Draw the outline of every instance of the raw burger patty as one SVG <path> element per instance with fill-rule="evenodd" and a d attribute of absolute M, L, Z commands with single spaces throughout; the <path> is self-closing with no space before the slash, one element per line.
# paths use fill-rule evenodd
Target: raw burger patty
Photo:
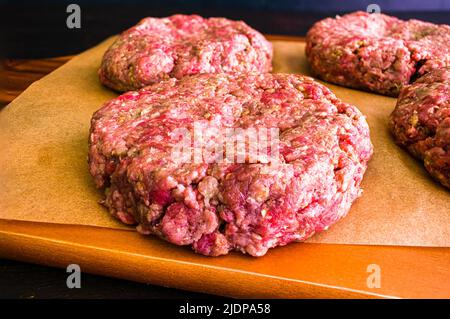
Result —
<path fill-rule="evenodd" d="M 414 84 L 404 87 L 398 99 L 396 107 L 390 118 L 390 128 L 394 136 L 397 143 L 405 147 L 416 157 L 424 161 L 424 165 L 431 175 L 445 186 L 450 188 L 450 69 L 448 66 L 447 68 L 436 69 L 417 80 Z"/>
<path fill-rule="evenodd" d="M 372 91 L 391 96 L 397 96 L 404 85 L 411 83 L 417 78 L 436 68 L 450 66 L 450 27 L 446 25 L 437 25 L 416 20 L 403 21 L 396 18 L 382 14 L 371 14 L 364 12 L 355 12 L 341 17 L 324 19 L 315 24 L 307 34 L 307 40 L 306 53 L 313 71 L 321 79 L 340 85 Z"/>
<path fill-rule="evenodd" d="M 233 21 L 223 18 L 213 18 L 205 19 L 196 15 L 175 15 L 167 18 L 145 18 L 137 25 L 122 33 L 104 55 L 99 73 L 100 81 L 105 85 L 118 91 L 135 90 L 171 77 L 180 78 L 187 75 L 203 73 L 238 72 L 271 72 L 272 45 L 259 33 L 241 21 Z"/>
<path fill-rule="evenodd" d="M 137 230 L 144 234 L 154 234 L 178 245 L 191 245 L 196 252 L 212 256 L 227 254 L 232 249 L 255 256 L 263 256 L 269 248 L 295 241 L 302 241 L 334 224 L 348 212 L 352 203 L 361 193 L 360 184 L 372 153 L 368 126 L 364 117 L 355 107 L 341 101 L 328 89 L 311 78 L 299 75 L 250 73 L 245 75 L 227 74 L 205 74 L 185 77 L 179 80 L 173 78 L 144 88 L 137 92 L 128 92 L 108 102 L 92 116 L 89 155 L 90 171 L 98 187 L 106 187 L 104 203 L 112 214 L 126 224 L 138 224 Z M 179 163 L 173 155 L 174 145 L 180 141 L 175 129 L 184 128 L 192 133 L 194 124 L 217 129 L 221 133 L 228 128 L 279 128 L 278 166 L 268 163 L 266 158 L 258 156 L 257 161 L 233 162 L 198 161 L 191 163 Z M 211 139 L 204 139 L 202 144 L 193 147 L 199 148 Z"/>

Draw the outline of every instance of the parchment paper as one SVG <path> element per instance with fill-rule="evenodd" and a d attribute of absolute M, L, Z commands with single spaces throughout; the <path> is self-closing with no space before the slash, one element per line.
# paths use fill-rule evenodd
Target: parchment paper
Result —
<path fill-rule="evenodd" d="M 95 189 L 87 167 L 87 143 L 91 114 L 106 101 L 118 95 L 101 86 L 98 80 L 97 71 L 103 53 L 112 42 L 112 38 L 76 57 L 60 68 L 32 85 L 0 113 L 0 218 L 55 223 L 88 225 L 115 228 L 127 228 L 111 218 L 106 210 L 96 202 L 102 197 L 101 191 Z M 367 117 L 370 126 L 375 152 L 363 182 L 364 194 L 354 204 L 348 216 L 325 232 L 313 238 L 310 242 L 422 246 L 450 246 L 450 192 L 432 180 L 419 162 L 393 143 L 387 128 L 387 119 L 395 104 L 396 99 L 326 84 L 340 98 L 357 106 Z M 274 71 L 309 74 L 308 67 L 304 54 L 304 43 L 275 41 Z"/>

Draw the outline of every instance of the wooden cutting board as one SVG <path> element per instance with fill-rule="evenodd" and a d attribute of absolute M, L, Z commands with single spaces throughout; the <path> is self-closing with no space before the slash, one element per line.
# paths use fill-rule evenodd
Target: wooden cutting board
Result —
<path fill-rule="evenodd" d="M 85 165 L 86 119 L 102 102 L 116 95 L 99 85 L 95 75 L 97 63 L 85 58 L 83 54 L 73 63 L 33 86 L 6 108 L 1 115 L 0 143 L 4 150 L 1 161 L 4 168 L 0 175 L 0 256 L 9 258 L 62 267 L 75 263 L 81 266 L 82 271 L 179 288 L 238 297 L 450 297 L 450 249 L 438 247 L 414 247 L 328 244 L 320 243 L 296 244 L 272 250 L 264 257 L 258 259 L 234 253 L 222 258 L 209 258 L 197 255 L 185 248 L 172 246 L 158 239 L 141 236 L 111 219 L 94 202 L 102 195 L 92 187 Z M 370 163 L 365 189 L 369 194 L 358 201 L 348 217 L 325 234 L 313 240 L 317 242 L 398 245 L 444 246 L 448 237 L 448 193 L 441 187 L 431 181 L 418 163 L 391 144 L 385 131 L 374 136 L 375 152 L 382 153 Z M 366 107 L 371 127 L 382 127 L 385 120 L 384 112 L 396 102 L 392 99 L 346 89 L 330 86 L 340 97 L 358 105 Z M 274 67 L 277 72 L 307 73 L 301 43 L 284 41 L 276 44 Z M 374 267 L 381 271 L 381 288 L 370 288 L 370 270 Z M 395 181 L 402 177 L 406 182 L 397 187 L 387 178 L 380 186 L 378 175 L 385 175 L 390 168 Z M 73 96 L 81 87 L 87 94 L 74 101 Z M 367 108 L 367 103 L 384 107 L 385 111 Z M 95 59 L 100 59 L 97 49 Z M 402 205 L 402 200 L 410 206 Z M 431 228 L 434 232 L 425 232 Z"/>
<path fill-rule="evenodd" d="M 86 226 L 0 220 L 0 257 L 65 268 L 70 264 L 80 264 L 81 271 L 170 287 L 235 297 L 260 298 L 408 298 L 450 298 L 449 272 L 450 248 L 438 248 L 319 244 L 296 244 L 271 250 L 264 258 L 243 257 L 234 253 L 224 258 L 210 258 L 197 255 L 182 247 L 173 246 L 155 238 L 148 238 L 129 231 Z M 381 272 L 381 288 L 369 288 L 367 284 L 371 269 L 369 265 L 378 265 Z"/>

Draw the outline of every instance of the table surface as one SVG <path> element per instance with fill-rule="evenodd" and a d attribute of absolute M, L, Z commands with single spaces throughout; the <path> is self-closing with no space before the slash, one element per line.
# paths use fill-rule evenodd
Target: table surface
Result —
<path fill-rule="evenodd" d="M 0 259 L 0 298 L 52 298 L 56 297 L 71 298 L 156 298 L 160 297 L 177 298 L 215 297 L 214 296 L 180 290 L 142 284 L 99 276 L 86 274 L 83 280 L 83 289 L 68 289 L 65 282 L 67 275 L 64 269 L 59 269 L 8 260 Z M 68 61 L 72 56 L 43 59 L 6 59 L 0 60 L 0 108 L 5 106 L 24 90 L 32 83 Z M 398 255 L 408 256 L 399 258 L 410 265 L 411 271 L 419 275 L 421 267 L 426 264 L 442 268 L 436 260 L 446 256 L 450 258 L 450 248 L 426 248 L 402 247 Z M 442 264 L 446 269 L 439 269 L 441 275 L 435 276 L 427 274 L 428 283 L 421 278 L 417 281 L 424 286 L 437 287 L 442 286 L 442 271 L 447 272 L 447 278 L 450 278 L 450 271 L 447 264 Z M 374 252 L 381 255 L 390 248 L 381 246 L 369 248 Z M 301 40 L 301 37 L 271 36 L 270 39 Z M 352 258 L 351 250 L 355 250 L 355 254 L 361 254 L 361 248 L 344 248 L 350 251 L 348 258 Z M 341 245 L 333 245 L 337 248 L 326 248 L 339 250 Z M 449 287 L 450 283 L 444 283 L 444 287 Z"/>

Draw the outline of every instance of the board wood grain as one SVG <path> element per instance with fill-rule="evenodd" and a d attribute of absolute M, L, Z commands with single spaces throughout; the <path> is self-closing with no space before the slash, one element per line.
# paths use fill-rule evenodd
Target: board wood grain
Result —
<path fill-rule="evenodd" d="M 263 258 L 243 258 L 237 253 L 233 253 L 227 258 L 210 258 L 193 254 L 188 248 L 169 245 L 156 238 L 147 238 L 129 231 L 76 225 L 63 225 L 29 222 L 0 220 L 0 256 L 8 258 L 65 268 L 68 264 L 75 263 L 80 265 L 81 271 L 159 285 L 233 297 L 258 298 L 450 298 L 450 249 L 443 248 L 315 244 L 297 244 L 272 250 Z M 368 288 L 368 265 L 377 264 L 381 270 L 381 288 Z M 285 255 L 289 249 L 290 255 Z"/>
<path fill-rule="evenodd" d="M 0 219 L 0 257 L 60 267 L 65 267 L 71 263 L 80 264 L 82 271 L 160 285 L 235 297 L 320 298 L 379 298 L 450 298 L 450 248 L 320 244 L 294 244 L 270 251 L 266 257 L 257 259 L 233 253 L 225 258 L 209 258 L 193 254 L 189 249 L 171 246 L 159 239 L 144 237 L 125 229 L 113 229 L 80 225 L 69 225 Z M 57 60 L 38 62 L 10 63 L 9 68 L 23 74 L 36 69 L 36 74 L 42 74 L 69 59 L 62 58 Z M 377 265 L 381 271 L 381 288 L 368 288 L 367 279 L 370 274 L 367 270 L 369 265 Z M 54 165 L 46 151 L 39 158 L 42 165 Z M 414 169 L 414 165 L 405 154 L 401 158 Z M 301 67 L 292 55 L 292 64 L 299 71 Z M 9 99 L 21 91 L 10 89 Z M 422 177 L 424 183 L 430 183 L 424 173 Z M 282 71 L 285 65 L 274 65 Z M 342 98 L 354 98 L 343 93 Z M 23 211 L 25 218 L 28 211 Z"/>

